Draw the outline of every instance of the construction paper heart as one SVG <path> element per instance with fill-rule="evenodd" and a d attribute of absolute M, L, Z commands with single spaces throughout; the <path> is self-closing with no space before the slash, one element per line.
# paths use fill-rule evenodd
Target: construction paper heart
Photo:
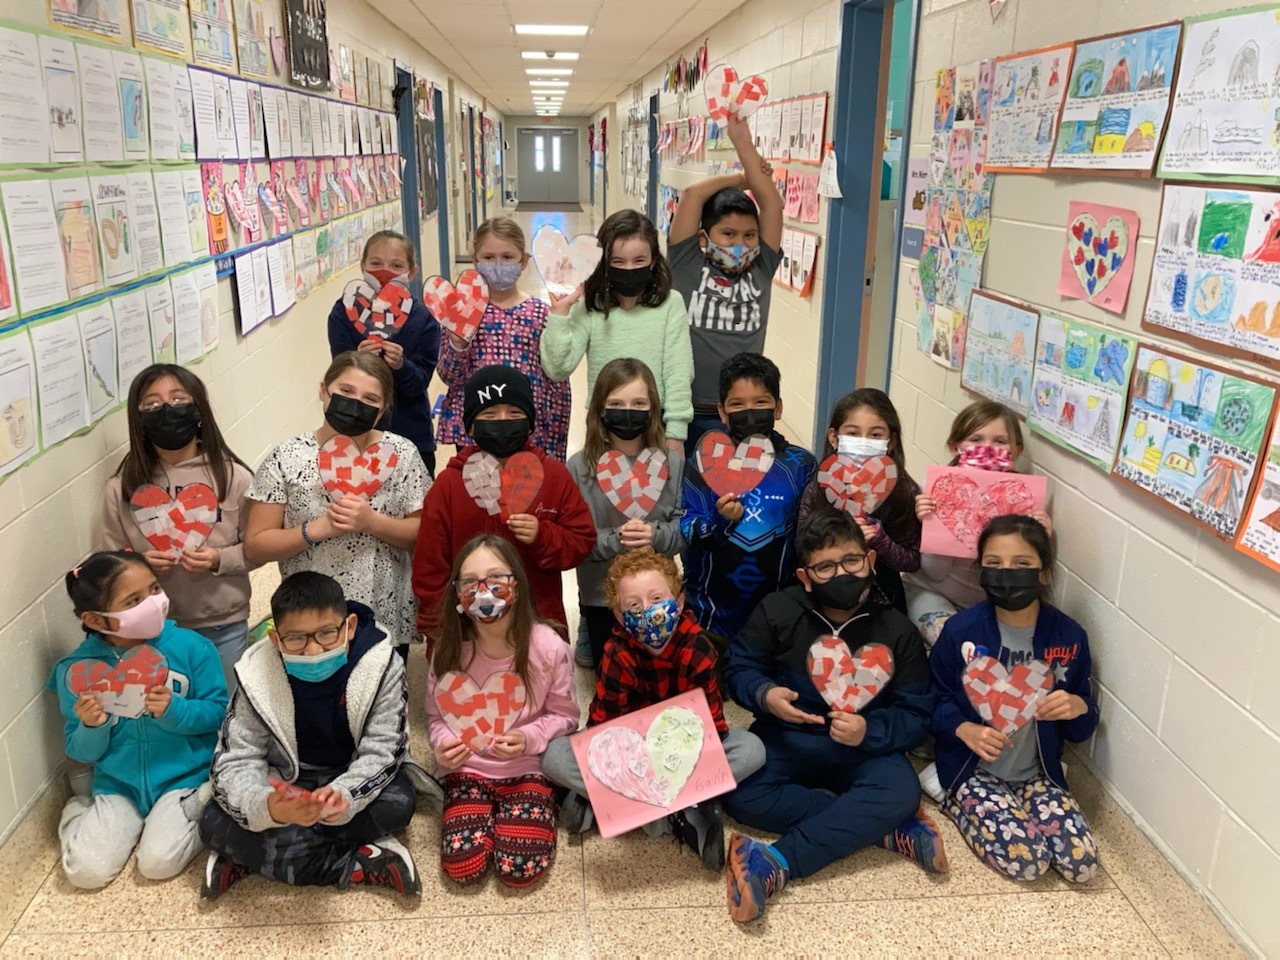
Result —
<path fill-rule="evenodd" d="M 174 498 L 158 485 L 148 484 L 138 488 L 129 499 L 135 522 L 153 549 L 177 558 L 186 550 L 198 550 L 206 541 L 218 519 L 219 504 L 215 491 L 209 485 L 198 483 L 183 487 Z"/>
<path fill-rule="evenodd" d="M 353 439 L 342 434 L 329 439 L 319 450 L 317 464 L 322 483 L 331 500 L 337 502 L 350 493 L 371 500 L 394 471 L 398 463 L 398 454 L 392 449 L 383 450 L 382 444 L 376 442 L 361 451 Z"/>
<path fill-rule="evenodd" d="M 598 264 L 602 255 L 602 250 L 596 237 L 590 234 L 581 234 L 568 241 L 557 228 L 544 224 L 537 232 L 532 243 L 532 253 L 535 264 L 549 293 L 557 298 L 566 296 L 587 280 Z"/>
<path fill-rule="evenodd" d="M 1054 677 L 1051 667 L 1043 661 L 1034 659 L 1019 664 L 1009 671 L 995 658 L 990 656 L 977 656 L 965 665 L 962 676 L 962 685 L 971 704 L 986 723 L 1006 735 L 1011 735 L 1034 718 L 1036 706 L 1054 688 Z"/>
<path fill-rule="evenodd" d="M 975 549 L 982 531 L 991 519 L 1008 514 L 1030 515 L 1034 508 L 1034 497 L 1026 484 L 1018 478 L 1012 478 L 995 483 L 983 490 L 972 480 L 960 474 L 948 474 L 939 478 L 930 492 L 936 503 L 936 512 L 941 522 L 954 537 L 970 549 Z"/>
<path fill-rule="evenodd" d="M 624 726 L 609 727 L 593 738 L 588 749 L 588 769 L 600 783 L 617 793 L 631 799 L 661 807 L 670 806 L 680 794 L 697 764 L 704 740 L 703 724 L 697 714 L 685 707 L 667 707 L 655 717 L 644 736 L 635 730 Z"/>
<path fill-rule="evenodd" d="M 820 638 L 810 646 L 807 659 L 810 676 L 821 695 L 834 710 L 856 713 L 883 691 L 894 674 L 894 662 L 892 652 L 887 646 L 877 643 L 866 644 L 851 654 L 847 643 L 839 637 L 826 636 Z"/>
<path fill-rule="evenodd" d="M 405 325 L 412 307 L 412 296 L 407 288 L 397 282 L 387 282 L 377 293 L 363 278 L 349 282 L 343 291 L 342 300 L 348 318 L 361 335 L 382 338 L 393 338 Z"/>
<path fill-rule="evenodd" d="M 526 705 L 527 693 L 524 683 L 518 674 L 506 671 L 493 674 L 479 687 L 467 673 L 452 671 L 441 677 L 434 691 L 435 702 L 446 724 L 473 753 L 482 754 L 488 751 L 494 739 L 510 730 Z"/>
<path fill-rule="evenodd" d="M 608 500 L 621 512 L 629 518 L 642 520 L 648 517 L 655 508 L 669 477 L 669 467 L 666 452 L 651 447 L 642 451 L 634 462 L 617 450 L 609 450 L 598 459 L 596 474 L 598 483 Z"/>
<path fill-rule="evenodd" d="M 477 450 L 463 466 L 464 487 L 475 502 L 491 516 L 499 516 L 504 522 L 513 515 L 527 512 L 538 496 L 544 477 L 542 461 L 535 454 L 525 451 L 514 454 L 502 465 L 490 454 Z"/>
<path fill-rule="evenodd" d="M 829 502 L 838 510 L 847 511 L 855 516 L 871 513 L 883 504 L 896 485 L 897 477 L 897 466 L 889 456 L 867 458 L 860 465 L 848 457 L 833 453 L 822 462 L 817 479 Z"/>
<path fill-rule="evenodd" d="M 129 718 L 140 718 L 145 711 L 144 703 L 146 694 L 152 687 L 165 684 L 168 677 L 167 659 L 154 647 L 143 644 L 124 653 L 115 665 L 97 660 L 79 660 L 70 665 L 65 677 L 68 690 L 77 697 L 88 693 L 94 696 L 109 715 Z"/>
<path fill-rule="evenodd" d="M 276 74 L 282 73 L 284 69 L 286 53 L 286 41 L 284 35 L 277 32 L 274 26 L 269 29 L 269 36 L 273 62 Z"/>
<path fill-rule="evenodd" d="M 456 286 L 444 277 L 434 276 L 424 281 L 423 302 L 446 331 L 469 343 L 479 327 L 489 303 L 489 290 L 483 277 L 476 270 L 466 270 L 460 275 Z"/>
<path fill-rule="evenodd" d="M 1082 212 L 1069 225 L 1068 255 L 1078 281 L 1091 298 L 1100 294 L 1110 282 L 1128 255 L 1129 243 L 1128 227 L 1122 217 L 1111 216 L 1100 229 L 1091 213 Z"/>
<path fill-rule="evenodd" d="M 743 120 L 751 116 L 767 98 L 768 88 L 766 81 L 757 75 L 741 80 L 735 69 L 723 64 L 711 69 L 703 84 L 711 119 L 722 124 L 731 116 Z"/>
<path fill-rule="evenodd" d="M 726 433 L 719 431 L 710 431 L 703 436 L 698 445 L 695 460 L 699 473 L 710 489 L 720 497 L 730 493 L 739 496 L 755 488 L 773 466 L 775 457 L 772 441 L 767 437 L 753 436 L 736 445 Z"/>

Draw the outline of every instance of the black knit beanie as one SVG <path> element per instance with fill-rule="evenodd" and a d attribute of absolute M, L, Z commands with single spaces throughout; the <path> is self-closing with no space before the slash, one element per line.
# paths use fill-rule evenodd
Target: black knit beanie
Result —
<path fill-rule="evenodd" d="M 514 405 L 524 411 L 532 425 L 536 420 L 536 411 L 531 383 L 519 369 L 503 365 L 490 365 L 480 369 L 469 378 L 464 389 L 463 422 L 465 429 L 469 432 L 477 415 L 488 407 L 503 403 Z"/>

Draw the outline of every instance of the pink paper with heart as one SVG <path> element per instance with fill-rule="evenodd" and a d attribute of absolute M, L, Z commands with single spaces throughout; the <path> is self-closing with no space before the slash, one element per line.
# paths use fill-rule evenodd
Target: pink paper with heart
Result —
<path fill-rule="evenodd" d="M 434 700 L 444 722 L 474 753 L 483 754 L 489 750 L 494 738 L 510 731 L 527 703 L 527 691 L 519 674 L 504 671 L 490 675 L 482 685 L 478 685 L 467 673 L 452 671 L 441 676 L 433 691 Z"/>
<path fill-rule="evenodd" d="M 883 504 L 896 485 L 898 473 L 896 464 L 888 456 L 867 458 L 860 464 L 848 457 L 833 454 L 822 462 L 817 477 L 827 499 L 838 510 L 846 511 L 855 516 L 871 513 Z"/>
<path fill-rule="evenodd" d="M 216 493 L 209 485 L 197 483 L 182 488 L 175 498 L 158 485 L 148 484 L 137 489 L 130 498 L 130 507 L 135 522 L 146 539 L 155 550 L 177 558 L 185 550 L 195 551 L 203 546 L 217 521 L 219 507 Z"/>
<path fill-rule="evenodd" d="M 1047 478 L 1035 475 L 990 471 L 964 467 L 931 466 L 926 469 L 925 493 L 937 501 L 936 512 L 926 517 L 922 526 L 921 552 L 969 559 L 976 558 L 978 540 L 987 523 L 998 516 L 1010 514 L 1028 515 L 1044 510 L 1047 492 Z"/>
<path fill-rule="evenodd" d="M 362 451 L 352 438 L 340 434 L 329 439 L 318 451 L 317 465 L 321 480 L 330 499 L 335 502 L 350 494 L 372 500 L 393 473 L 398 463 L 398 454 L 391 448 L 384 449 L 381 443 L 372 443 Z"/>
<path fill-rule="evenodd" d="M 596 236 L 589 234 L 578 235 L 569 241 L 556 227 L 544 225 L 536 232 L 532 245 L 533 260 L 549 293 L 558 298 L 566 296 L 589 278 L 601 259 L 602 251 Z"/>
<path fill-rule="evenodd" d="M 466 270 L 460 275 L 456 286 L 444 277 L 434 276 L 424 281 L 423 300 L 428 309 L 446 331 L 469 343 L 478 329 L 489 303 L 489 290 L 483 277 L 476 270 Z"/>
<path fill-rule="evenodd" d="M 596 475 L 599 486 L 613 506 L 630 519 L 644 520 L 653 512 L 669 478 L 669 465 L 666 453 L 659 449 L 651 448 L 642 451 L 634 461 L 618 451 L 611 450 L 602 455 L 597 463 Z"/>
<path fill-rule="evenodd" d="M 819 692 L 834 711 L 857 713 L 883 691 L 893 676 L 895 662 L 891 651 L 886 645 L 875 643 L 865 644 L 852 653 L 844 640 L 833 636 L 820 637 L 810 646 L 807 661 L 810 675 Z"/>
<path fill-rule="evenodd" d="M 582 773 L 601 836 L 612 837 L 661 818 L 670 813 L 726 793 L 736 786 L 702 688 L 696 689 L 572 735 L 570 742 Z"/>
<path fill-rule="evenodd" d="M 168 677 L 167 660 L 161 652 L 149 645 L 143 644 L 125 652 L 115 664 L 94 660 L 79 660 L 71 664 L 65 675 L 66 688 L 77 697 L 88 693 L 94 696 L 109 715 L 127 718 L 139 718 L 145 711 L 144 702 L 147 691 L 153 687 L 165 684 Z"/>
<path fill-rule="evenodd" d="M 1051 667 L 1043 661 L 1036 659 L 1023 662 L 1009 671 L 996 658 L 979 655 L 965 665 L 962 675 L 962 685 L 969 700 L 984 722 L 1006 735 L 1011 735 L 1034 718 L 1037 705 L 1053 690 L 1055 679 Z"/>
<path fill-rule="evenodd" d="M 1140 223 L 1139 214 L 1134 210 L 1084 202 L 1072 201 L 1070 207 L 1057 292 L 1063 296 L 1088 302 L 1118 315 L 1124 314 L 1135 269 L 1136 252 L 1133 248 L 1137 241 Z"/>
<path fill-rule="evenodd" d="M 728 434 L 720 431 L 710 431 L 702 437 L 695 453 L 695 464 L 706 485 L 720 497 L 731 493 L 739 496 L 755 488 L 773 466 L 775 456 L 772 442 L 769 438 L 760 436 L 749 437 L 740 444 L 735 444 Z"/>
<path fill-rule="evenodd" d="M 725 64 L 711 68 L 704 82 L 704 90 L 711 119 L 722 124 L 732 116 L 745 121 L 764 103 L 768 93 L 767 83 L 762 77 L 756 76 L 741 79 L 735 69 Z"/>
<path fill-rule="evenodd" d="M 475 503 L 492 516 L 496 516 L 505 521 L 515 514 L 526 513 L 535 502 L 544 478 L 543 465 L 538 456 L 528 451 L 517 452 L 503 464 L 490 454 L 478 450 L 463 464 L 464 487 Z"/>

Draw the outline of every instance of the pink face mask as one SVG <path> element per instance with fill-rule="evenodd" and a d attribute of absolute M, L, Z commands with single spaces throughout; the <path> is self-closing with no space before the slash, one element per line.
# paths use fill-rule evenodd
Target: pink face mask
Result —
<path fill-rule="evenodd" d="M 132 608 L 120 611 L 98 612 L 100 616 L 113 619 L 117 622 L 118 628 L 108 631 L 111 635 L 133 640 L 152 640 L 159 636 L 163 630 L 169 609 L 170 601 L 163 591 L 153 595 L 149 595 Z"/>
<path fill-rule="evenodd" d="M 1010 472 L 1013 467 L 1013 458 L 1007 448 L 986 444 L 981 444 L 960 451 L 958 463 L 960 466 L 973 467 L 986 470 L 1002 472 Z"/>

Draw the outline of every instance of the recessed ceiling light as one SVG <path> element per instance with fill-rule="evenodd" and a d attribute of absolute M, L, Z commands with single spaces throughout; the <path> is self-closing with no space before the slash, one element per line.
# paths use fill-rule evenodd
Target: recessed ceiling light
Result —
<path fill-rule="evenodd" d="M 525 73 L 532 76 L 571 76 L 574 71 L 569 68 L 526 68 Z"/>
<path fill-rule="evenodd" d="M 548 60 L 575 61 L 579 59 L 579 53 L 575 52 L 533 51 L 522 51 L 522 58 L 530 60 Z"/>
<path fill-rule="evenodd" d="M 516 34 L 546 36 L 585 36 L 590 28 L 585 25 L 559 25 L 537 24 L 516 24 L 515 29 Z"/>
<path fill-rule="evenodd" d="M 567 88 L 569 85 L 569 81 L 559 80 L 530 80 L 529 85 L 533 88 Z"/>

